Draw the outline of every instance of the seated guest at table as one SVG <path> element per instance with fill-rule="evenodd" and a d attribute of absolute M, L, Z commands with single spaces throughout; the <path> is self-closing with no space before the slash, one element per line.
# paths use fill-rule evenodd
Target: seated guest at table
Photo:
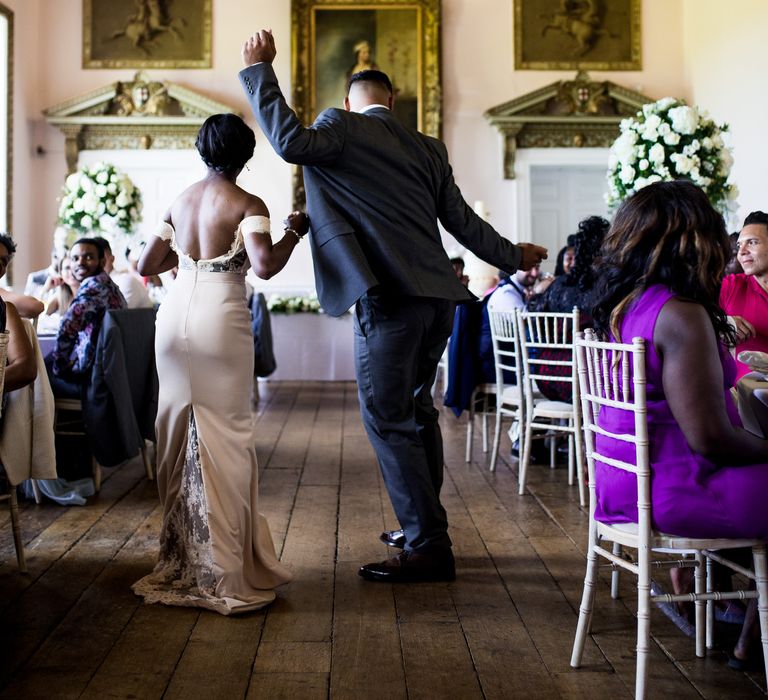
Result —
<path fill-rule="evenodd" d="M 147 290 L 138 277 L 128 270 L 117 270 L 114 265 L 115 258 L 109 241 L 102 237 L 95 237 L 94 240 L 101 245 L 105 252 L 105 261 L 104 270 L 120 289 L 126 301 L 128 308 L 153 308 L 153 303 Z"/>
<path fill-rule="evenodd" d="M 54 245 L 51 251 L 51 260 L 49 266 L 44 269 L 32 272 L 28 274 L 24 290 L 24 295 L 40 298 L 43 296 L 42 292 L 43 288 L 50 276 L 56 274 L 61 261 L 66 256 L 66 252 L 63 248 L 61 251 Z"/>
<path fill-rule="evenodd" d="M 62 315 L 67 311 L 79 288 L 80 284 L 72 274 L 72 263 L 69 257 L 65 257 L 60 263 L 58 274 L 50 276 L 44 288 L 45 292 L 43 298 L 46 304 L 46 315 Z M 58 320 L 56 327 L 58 331 Z"/>
<path fill-rule="evenodd" d="M 768 442 L 743 430 L 730 391 L 735 376 L 735 364 L 725 346 L 735 343 L 734 333 L 717 301 L 721 277 L 731 252 L 722 217 L 713 209 L 703 191 L 685 179 L 648 185 L 626 200 L 618 210 L 602 250 L 599 285 L 593 313 L 596 328 L 617 341 L 630 342 L 633 337 L 645 338 L 649 444 L 652 481 L 652 526 L 658 530 L 683 537 L 768 538 L 768 510 L 765 506 L 765 494 L 768 489 Z M 597 461 L 597 520 L 608 523 L 637 522 L 637 482 L 634 475 Z M 597 436 L 604 455 L 623 461 L 634 461 L 634 445 Z M 600 427 L 615 433 L 625 432 L 627 413 L 606 406 L 600 412 Z M 743 660 L 747 648 L 740 642 L 734 653 Z"/>
<path fill-rule="evenodd" d="M 727 264 L 724 274 L 725 276 L 743 273 L 744 271 L 738 259 L 739 243 L 738 245 L 739 232 L 737 231 L 730 234 L 729 238 L 731 242 L 731 258 Z"/>
<path fill-rule="evenodd" d="M 3 393 L 7 393 L 25 386 L 34 381 L 37 375 L 34 354 L 20 316 L 13 303 L 4 301 L 0 296 L 0 331 L 7 331 L 9 335 Z M 0 255 L 0 277 L 5 276 L 12 252 L 8 255 Z"/>
<path fill-rule="evenodd" d="M 556 259 L 556 262 L 554 274 L 557 277 L 568 274 L 573 266 L 575 261 L 574 238 L 573 233 L 567 237 L 567 245 L 560 250 Z"/>
<path fill-rule="evenodd" d="M 723 279 L 719 298 L 721 307 L 732 320 L 737 332 L 736 353 L 747 350 L 768 352 L 768 214 L 759 211 L 748 214 L 738 238 L 738 250 L 737 259 L 743 269 L 743 274 L 730 274 Z M 736 381 L 750 370 L 748 366 L 737 361 Z"/>
<path fill-rule="evenodd" d="M 519 270 L 512 275 L 499 271 L 500 281 L 488 298 L 488 310 L 497 311 L 506 311 L 525 308 L 526 303 L 531 296 L 534 285 L 540 276 L 540 265 L 535 265 L 529 271 Z"/>
<path fill-rule="evenodd" d="M 591 309 L 594 301 L 595 289 L 595 280 L 593 265 L 599 254 L 604 237 L 610 224 L 600 216 L 591 216 L 580 222 L 578 232 L 568 238 L 573 241 L 574 262 L 567 273 L 556 278 L 544 293 L 531 299 L 528 304 L 528 310 L 541 312 L 570 313 L 576 306 L 580 311 L 580 327 L 584 328 L 591 325 Z M 569 382 L 537 380 L 538 388 L 547 399 L 569 402 L 572 400 L 572 386 Z M 536 365 L 536 373 L 558 376 L 567 376 L 571 370 L 569 366 L 551 365 Z M 555 360 L 569 360 L 571 352 L 567 350 L 555 349 L 550 350 L 544 349 L 539 355 L 540 359 Z"/>
<path fill-rule="evenodd" d="M 464 274 L 465 268 L 465 263 L 462 257 L 452 257 L 450 261 L 454 269 L 456 275 L 459 280 L 464 286 L 468 286 L 469 282 L 468 276 Z"/>
<path fill-rule="evenodd" d="M 80 285 L 75 297 L 61 320 L 55 350 L 45 359 L 54 393 L 58 396 L 80 397 L 82 385 L 86 381 L 95 356 L 95 348 L 104 315 L 108 309 L 126 308 L 126 302 L 119 289 L 104 270 L 105 258 L 103 250 L 93 238 L 81 238 L 73 245 L 69 256 L 73 266 L 72 273 Z"/>
<path fill-rule="evenodd" d="M 16 293 L 8 289 L 0 288 L 0 296 L 4 301 L 13 303 L 20 316 L 31 320 L 36 318 L 44 309 L 43 303 L 34 297 Z M 16 245 L 11 236 L 5 233 L 0 233 L 0 258 L 3 262 L 3 269 L 6 270 L 16 251 Z"/>
<path fill-rule="evenodd" d="M 59 269 L 49 277 L 43 288 L 43 301 L 45 305 L 45 313 L 38 318 L 37 327 L 38 335 L 46 335 L 57 334 L 62 317 L 69 307 L 79 288 L 79 283 L 72 274 L 72 263 L 68 256 L 59 261 Z"/>

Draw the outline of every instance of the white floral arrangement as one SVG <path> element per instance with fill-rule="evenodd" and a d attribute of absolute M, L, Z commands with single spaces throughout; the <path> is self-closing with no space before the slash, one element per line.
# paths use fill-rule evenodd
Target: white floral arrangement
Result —
<path fill-rule="evenodd" d="M 612 209 L 631 194 L 654 182 L 685 178 L 702 188 L 714 207 L 723 214 L 734 209 L 738 191 L 736 185 L 727 182 L 733 162 L 730 149 L 725 146 L 722 135 L 729 126 L 716 124 L 706 113 L 675 98 L 668 97 L 643 106 L 637 117 L 622 120 L 620 126 L 621 134 L 611 146 L 607 176 L 609 190 L 605 198 Z"/>
<path fill-rule="evenodd" d="M 140 192 L 127 175 L 119 171 L 112 165 L 107 163 L 97 162 L 90 166 L 85 166 L 66 178 L 59 205 L 58 218 L 59 226 L 76 234 L 92 234 L 113 233 L 132 234 L 137 223 L 141 221 L 142 201 Z"/>
<path fill-rule="evenodd" d="M 272 294 L 267 302 L 267 307 L 270 312 L 277 313 L 291 314 L 298 313 L 311 313 L 318 314 L 323 312 L 316 294 L 312 294 L 308 296 L 296 296 L 286 297 L 276 294 Z"/>

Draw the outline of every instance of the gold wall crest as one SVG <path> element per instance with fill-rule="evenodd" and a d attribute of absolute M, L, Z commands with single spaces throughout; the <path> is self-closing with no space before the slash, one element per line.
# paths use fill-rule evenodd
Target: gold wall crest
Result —
<path fill-rule="evenodd" d="M 46 120 L 60 129 L 66 137 L 65 151 L 69 173 L 76 171 L 79 150 L 134 149 L 162 148 L 167 149 L 194 149 L 195 138 L 203 121 L 211 115 L 221 113 L 238 113 L 234 108 L 175 83 L 151 78 L 145 73 L 138 71 L 131 80 L 119 81 L 54 106 L 44 111 Z"/>

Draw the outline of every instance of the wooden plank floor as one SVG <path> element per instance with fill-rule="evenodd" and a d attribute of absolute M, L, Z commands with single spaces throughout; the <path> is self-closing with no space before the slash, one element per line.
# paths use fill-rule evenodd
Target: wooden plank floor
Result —
<path fill-rule="evenodd" d="M 567 486 L 564 470 L 532 465 L 527 495 L 517 496 L 516 465 L 505 436 L 498 470 L 491 475 L 478 438 L 472 464 L 464 463 L 465 420 L 443 412 L 447 468 L 444 494 L 457 560 L 456 582 L 399 586 L 365 582 L 356 575 L 359 565 L 391 554 L 376 538 L 396 522 L 359 417 L 355 385 L 350 383 L 277 383 L 264 386 L 258 412 L 261 506 L 270 523 L 278 551 L 296 575 L 269 609 L 234 619 L 203 611 L 142 605 L 129 586 L 152 567 L 161 515 L 154 483 L 146 481 L 139 460 L 109 472 L 100 495 L 83 508 L 24 503 L 22 517 L 30 575 L 17 572 L 7 510 L 0 511 L 0 698 L 410 698 L 631 698 L 634 681 L 634 625 L 631 583 L 624 581 L 622 600 L 610 600 L 606 578 L 599 587 L 593 637 L 588 638 L 582 670 L 571 670 L 569 660 L 584 572 L 586 515 L 578 506 L 576 488 Z M 654 608 L 650 697 L 735 698 L 760 696 L 763 678 L 729 671 L 722 649 L 732 643 L 735 628 L 719 630 L 720 650 L 696 660 L 693 643 Z"/>

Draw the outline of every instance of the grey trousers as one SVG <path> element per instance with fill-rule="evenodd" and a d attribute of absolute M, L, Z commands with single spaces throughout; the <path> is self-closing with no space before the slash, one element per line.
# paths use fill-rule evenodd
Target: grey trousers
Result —
<path fill-rule="evenodd" d="M 447 518 L 439 497 L 443 479 L 443 443 L 438 421 L 439 413 L 434 407 L 430 390 L 435 378 L 437 366 L 451 332 L 455 306 L 455 302 L 434 298 L 385 296 L 369 292 L 357 302 L 355 312 L 355 361 L 362 420 L 377 457 L 392 504 L 406 538 L 406 550 L 416 550 L 422 553 L 444 551 L 452 546 L 447 531 Z"/>

